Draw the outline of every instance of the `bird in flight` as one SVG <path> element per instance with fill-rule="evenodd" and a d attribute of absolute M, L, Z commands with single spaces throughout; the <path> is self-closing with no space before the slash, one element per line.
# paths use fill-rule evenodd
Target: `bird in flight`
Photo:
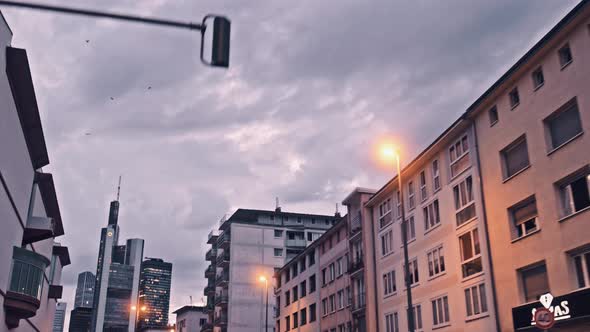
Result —
<path fill-rule="evenodd" d="M 92 133 L 88 132 L 84 134 L 87 136 L 90 136 L 91 134 Z"/>
<path fill-rule="evenodd" d="M 89 43 L 90 40 L 86 39 L 88 40 L 85 40 L 86 43 Z"/>
<path fill-rule="evenodd" d="M 150 90 L 153 88 L 150 86 L 149 85 L 147 89 Z"/>
<path fill-rule="evenodd" d="M 114 97 L 110 97 L 110 100 L 114 100 Z"/>

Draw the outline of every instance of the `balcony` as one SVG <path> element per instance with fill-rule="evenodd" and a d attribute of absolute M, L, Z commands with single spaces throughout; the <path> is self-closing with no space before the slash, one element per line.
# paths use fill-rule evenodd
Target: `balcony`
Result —
<path fill-rule="evenodd" d="M 205 273 L 205 278 L 210 278 L 215 277 L 216 272 L 216 268 L 211 265 L 210 265 L 206 268 Z"/>
<path fill-rule="evenodd" d="M 212 313 L 214 312 L 215 306 L 214 299 L 208 298 L 207 302 L 203 309 L 204 311 L 204 313 Z"/>
<path fill-rule="evenodd" d="M 363 269 L 364 267 L 364 263 L 362 259 L 358 259 L 351 261 L 349 267 L 349 271 L 348 271 L 351 275 Z"/>
<path fill-rule="evenodd" d="M 359 234 L 361 233 L 362 229 L 362 222 L 360 210 L 352 219 L 350 225 L 351 229 L 350 234 L 350 238 L 351 240 Z"/>
<path fill-rule="evenodd" d="M 226 231 L 219 235 L 217 243 L 218 248 L 220 248 L 224 249 L 229 248 L 231 238 L 231 234 L 230 233 Z"/>
<path fill-rule="evenodd" d="M 223 312 L 219 313 L 221 314 L 216 314 L 214 318 L 214 322 L 216 326 L 223 326 L 227 325 L 228 319 L 227 314 Z"/>
<path fill-rule="evenodd" d="M 204 289 L 204 295 L 207 296 L 213 295 L 215 292 L 215 284 L 213 283 L 209 283 Z"/>
<path fill-rule="evenodd" d="M 289 247 L 298 247 L 305 248 L 307 245 L 307 241 L 304 239 L 287 239 L 286 242 L 286 246 Z"/>
<path fill-rule="evenodd" d="M 273 307 L 273 318 L 276 318 L 274 319 L 281 317 L 280 310 L 277 306 Z"/>
<path fill-rule="evenodd" d="M 352 308 L 351 310 L 353 314 L 357 314 L 363 312 L 366 304 L 365 299 L 365 294 L 366 293 L 362 292 L 359 294 L 357 294 L 357 296 L 353 298 Z"/>
<path fill-rule="evenodd" d="M 35 316 L 36 312 L 40 305 L 40 298 L 42 291 L 44 271 L 50 263 L 48 259 L 41 255 L 23 248 L 17 247 L 13 247 L 13 259 L 10 284 L 4 298 L 5 321 L 9 329 L 18 327 L 21 319 L 26 319 Z"/>
<path fill-rule="evenodd" d="M 216 286 L 220 286 L 222 287 L 227 286 L 227 285 L 229 281 L 229 273 L 224 272 L 216 275 L 215 284 Z"/>
<path fill-rule="evenodd" d="M 203 332 L 213 332 L 214 327 L 212 323 L 208 322 L 207 322 L 203 324 L 200 331 Z"/>
<path fill-rule="evenodd" d="M 228 302 L 228 295 L 226 292 L 222 292 L 220 293 L 216 293 L 215 296 L 215 306 L 220 306 L 224 307 L 227 306 Z"/>
<path fill-rule="evenodd" d="M 209 244 L 213 244 L 217 242 L 218 236 L 218 235 L 217 231 L 213 230 L 211 231 L 210 231 L 208 235 L 208 239 L 207 243 Z"/>
<path fill-rule="evenodd" d="M 216 264 L 221 267 L 225 267 L 229 266 L 230 258 L 230 253 L 227 249 L 217 256 Z"/>
<path fill-rule="evenodd" d="M 208 261 L 214 261 L 216 259 L 217 255 L 217 249 L 212 248 L 207 251 L 205 257 L 207 262 Z"/>

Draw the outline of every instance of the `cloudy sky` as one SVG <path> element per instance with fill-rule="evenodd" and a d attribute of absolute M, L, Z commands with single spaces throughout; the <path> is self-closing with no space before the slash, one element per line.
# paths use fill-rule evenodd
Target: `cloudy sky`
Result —
<path fill-rule="evenodd" d="M 13 46 L 27 48 L 51 162 L 47 170 L 54 174 L 66 233 L 59 241 L 69 246 L 73 264 L 64 269 L 65 299 L 72 306 L 76 274 L 86 269 L 95 272 L 100 230 L 107 222 L 108 202 L 115 198 L 117 177 L 122 174 L 120 238 L 140 237 L 146 240 L 145 255 L 174 262 L 171 310 L 189 303 L 189 294 L 198 302 L 203 297 L 206 236 L 222 216 L 240 207 L 272 209 L 277 195 L 285 211 L 334 213 L 334 205 L 356 186 L 380 188 L 391 174 L 374 164 L 371 151 L 378 138 L 388 134 L 401 144 L 406 160 L 414 156 L 449 125 L 520 56 L 574 6 L 577 1 L 527 0 L 478 1 L 469 0 L 425 1 L 300 0 L 296 1 L 184 0 L 78 0 L 75 6 L 198 22 L 205 13 L 226 14 L 232 21 L 231 69 L 227 70 L 206 68 L 198 61 L 200 34 L 189 31 L 36 12 L 31 10 L 3 9 L 4 14 L 14 33 Z M 41 1 L 69 6 L 70 0 Z"/>

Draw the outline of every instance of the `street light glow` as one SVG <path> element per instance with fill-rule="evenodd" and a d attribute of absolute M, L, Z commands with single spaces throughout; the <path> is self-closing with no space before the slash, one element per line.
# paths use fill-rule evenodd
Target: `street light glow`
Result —
<path fill-rule="evenodd" d="M 146 311 L 147 307 L 146 306 L 142 306 L 141 309 L 141 311 Z"/>
<path fill-rule="evenodd" d="M 135 306 L 131 306 L 131 310 L 135 310 L 138 308 Z"/>
<path fill-rule="evenodd" d="M 266 282 L 267 280 L 266 276 L 261 275 L 260 277 L 259 275 L 259 281 L 262 282 Z"/>

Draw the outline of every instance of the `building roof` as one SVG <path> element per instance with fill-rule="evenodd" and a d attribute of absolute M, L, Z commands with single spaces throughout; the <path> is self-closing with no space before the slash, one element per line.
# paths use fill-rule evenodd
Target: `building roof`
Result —
<path fill-rule="evenodd" d="M 347 205 L 350 201 L 354 195 L 359 194 L 374 194 L 378 191 L 375 189 L 366 188 L 360 187 L 356 187 L 342 202 L 343 205 Z"/>
<path fill-rule="evenodd" d="M 312 214 L 302 213 L 286 212 L 274 210 L 266 210 L 248 209 L 244 209 L 240 208 L 234 213 L 232 215 L 227 221 L 232 222 L 255 222 L 259 219 L 256 218 L 261 215 L 276 216 L 296 217 L 317 218 L 337 218 L 333 215 L 326 215 Z"/>
<path fill-rule="evenodd" d="M 402 170 L 402 174 L 407 172 L 429 151 L 455 128 L 465 121 L 469 121 L 468 119 L 476 114 L 480 106 L 485 103 L 487 98 L 491 96 L 495 93 L 502 90 L 503 85 L 508 82 L 516 75 L 518 71 L 526 65 L 528 61 L 538 54 L 554 38 L 586 9 L 590 3 L 590 0 L 582 0 L 580 2 L 530 49 L 493 84 L 465 110 L 465 112 L 446 129 L 426 148 L 408 164 Z M 395 182 L 397 179 L 397 174 L 387 182 L 384 186 L 380 188 L 370 200 L 365 203 L 365 206 L 370 207 L 374 204 L 379 197 L 381 193 L 391 186 L 395 186 Z"/>
<path fill-rule="evenodd" d="M 204 306 L 187 305 L 180 308 L 173 312 L 173 314 L 179 315 L 183 314 L 187 312 L 204 312 Z"/>

